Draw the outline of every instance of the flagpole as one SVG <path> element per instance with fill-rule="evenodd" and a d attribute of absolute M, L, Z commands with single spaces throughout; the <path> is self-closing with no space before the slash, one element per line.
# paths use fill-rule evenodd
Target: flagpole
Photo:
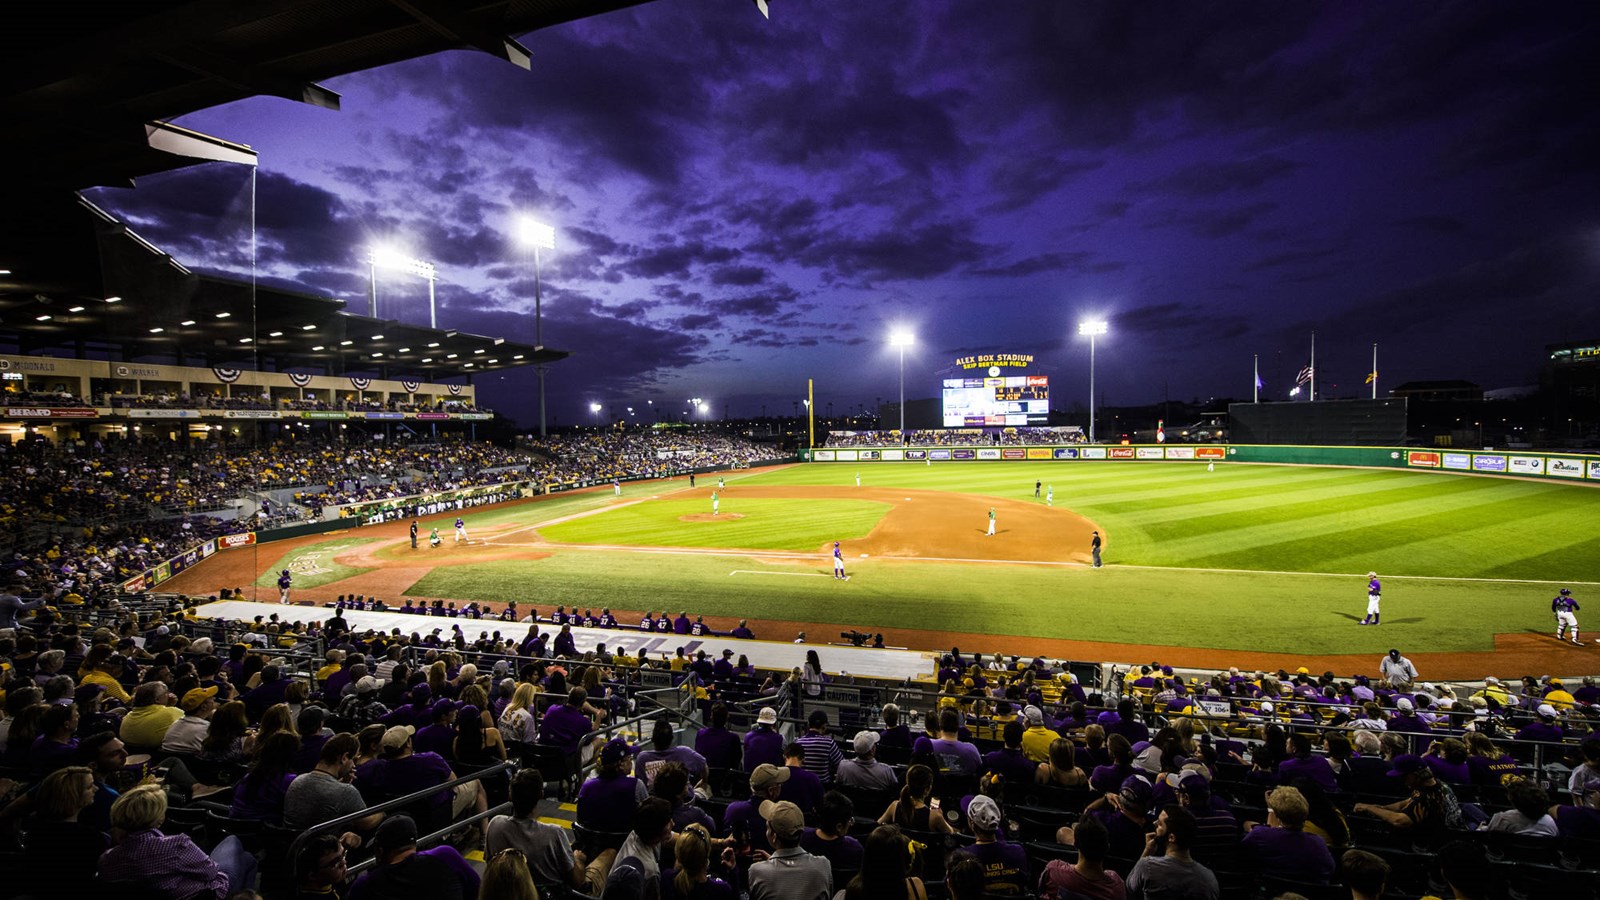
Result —
<path fill-rule="evenodd" d="M 1315 331 L 1311 332 L 1310 376 L 1309 383 L 1309 401 L 1314 403 L 1315 399 L 1316 366 L 1315 368 Z"/>
<path fill-rule="evenodd" d="M 1372 393 L 1371 398 L 1375 400 L 1376 398 L 1378 372 L 1377 363 L 1377 350 L 1378 346 L 1375 342 L 1373 345 L 1373 354 L 1371 374 Z"/>
<path fill-rule="evenodd" d="M 1259 391 L 1261 383 L 1259 375 L 1259 354 L 1254 354 L 1254 361 L 1253 399 L 1253 403 L 1259 403 Z"/>

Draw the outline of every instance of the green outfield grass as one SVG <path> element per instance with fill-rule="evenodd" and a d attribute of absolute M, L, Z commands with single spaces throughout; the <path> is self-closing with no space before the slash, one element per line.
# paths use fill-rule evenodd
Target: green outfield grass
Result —
<path fill-rule="evenodd" d="M 1055 503 L 1093 520 L 1107 536 L 1106 568 L 950 564 L 883 559 L 851 560 L 851 582 L 832 581 L 827 557 L 792 563 L 728 556 L 564 548 L 545 560 L 437 568 L 411 589 L 420 596 L 683 610 L 710 616 L 837 622 L 842 628 L 920 627 L 973 634 L 1007 634 L 1191 647 L 1317 653 L 1374 652 L 1399 644 L 1415 650 L 1488 650 L 1495 632 L 1550 631 L 1549 597 L 1565 583 L 1587 600 L 1600 565 L 1600 490 L 1565 484 L 1414 472 L 1227 464 L 1210 473 L 1201 464 L 1039 461 L 1014 463 L 812 464 L 730 477 L 722 508 L 761 511 L 733 523 L 680 522 L 682 515 L 709 512 L 708 498 L 673 496 L 686 482 L 658 482 L 627 485 L 625 499 L 657 498 L 619 507 L 607 491 L 523 504 L 468 517 L 469 530 L 506 522 L 529 525 L 586 512 L 593 514 L 538 529 L 550 540 L 677 547 L 811 550 L 838 536 L 859 534 L 881 513 L 876 504 L 834 500 L 740 499 L 739 484 L 853 486 L 857 470 L 867 486 L 936 490 L 1031 502 L 1036 478 L 1055 488 Z M 1355 627 L 1365 610 L 1365 573 L 1372 568 L 1385 577 L 1384 625 L 1379 629 Z"/>
<path fill-rule="evenodd" d="M 538 531 L 545 539 L 558 542 L 785 550 L 813 550 L 831 540 L 846 540 L 864 537 L 890 508 L 886 503 L 829 499 L 800 502 L 780 499 L 730 498 L 723 500 L 720 515 L 711 520 L 683 521 L 684 516 L 702 516 L 711 512 L 710 501 L 697 497 L 690 499 L 662 499 L 627 505 L 605 513 L 542 527 Z"/>
<path fill-rule="evenodd" d="M 255 586 L 276 588 L 279 575 L 283 569 L 290 569 L 295 589 L 318 587 L 357 575 L 370 569 L 352 567 L 334 562 L 334 557 L 342 552 L 381 540 L 377 538 L 342 537 L 337 539 L 300 547 L 280 556 L 270 569 L 256 580 Z"/>

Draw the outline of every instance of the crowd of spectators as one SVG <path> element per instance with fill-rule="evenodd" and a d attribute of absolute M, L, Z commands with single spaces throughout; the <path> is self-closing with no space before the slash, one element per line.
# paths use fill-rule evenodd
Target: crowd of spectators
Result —
<path fill-rule="evenodd" d="M 666 477 L 697 469 L 746 465 L 771 457 L 773 450 L 738 436 L 702 431 L 601 431 L 526 438 L 522 444 L 539 456 L 529 471 L 533 481 L 543 485 L 602 482 L 618 479 Z"/>
<path fill-rule="evenodd" d="M 45 391 L 17 389 L 8 387 L 0 397 L 4 406 L 39 406 L 57 408 L 83 408 L 91 406 L 79 397 L 67 391 Z"/>
<path fill-rule="evenodd" d="M 949 653 L 938 662 L 938 687 L 922 711 L 890 705 L 847 729 L 806 679 L 830 679 L 813 657 L 801 673 L 764 673 L 694 661 L 661 663 L 573 647 L 564 621 L 553 643 L 486 632 L 470 642 L 455 622 L 450 635 L 354 632 L 341 615 L 323 623 L 239 622 L 235 645 L 184 637 L 173 614 L 94 630 L 63 624 L 46 609 L 0 625 L 0 763 L 11 780 L 0 823 L 31 857 L 79 860 L 72 872 L 49 866 L 48 896 L 145 882 L 219 900 L 244 887 L 287 897 L 292 889 L 372 897 L 414 879 L 448 880 L 447 896 L 500 897 L 508 879 L 627 897 L 633 882 L 660 878 L 664 896 L 808 896 L 883 897 L 886 884 L 918 897 L 934 881 L 954 900 L 999 895 L 1057 897 L 1326 895 L 1333 884 L 1366 896 L 1418 896 L 1432 878 L 1471 898 L 1508 870 L 1483 868 L 1487 848 L 1504 853 L 1513 838 L 1592 855 L 1600 843 L 1600 737 L 1591 733 L 1600 685 L 1539 678 L 1456 687 L 1399 677 L 1386 665 L 1383 677 L 1225 671 L 1191 679 L 1155 663 L 1130 669 L 1106 696 L 1049 661 Z M 538 744 L 594 764 L 575 795 L 582 841 L 538 818 L 550 774 L 531 770 L 441 790 L 399 815 L 364 812 L 385 799 L 425 792 L 459 774 L 527 753 Z M 344 815 L 357 817 L 337 834 L 309 841 L 301 859 L 259 867 L 247 844 L 193 842 L 165 803 L 300 831 Z M 705 726 L 682 735 L 661 718 L 643 745 L 588 736 L 623 715 L 648 665 L 671 669 L 700 700 Z M 457 835 L 456 845 L 487 850 L 481 875 L 451 846 L 417 850 L 418 834 L 508 799 L 513 811 Z M 277 657 L 314 638 L 327 653 L 300 679 Z M 128 770 L 128 753 L 150 754 L 164 786 L 151 795 Z M 333 863 L 347 855 L 377 862 L 352 888 Z M 762 704 L 746 731 L 729 721 L 735 697 Z M 1536 770 L 1521 743 L 1536 738 L 1554 748 Z M 798 710 L 794 736 L 781 734 L 778 708 Z M 1195 699 L 1231 704 L 1219 718 Z M 500 870 L 508 857 L 526 869 Z"/>
<path fill-rule="evenodd" d="M 245 396 L 225 396 L 221 393 L 156 392 L 144 394 L 106 393 L 98 395 L 94 405 L 116 409 L 264 410 L 375 412 L 490 412 L 467 401 L 453 398 L 441 398 L 432 402 L 406 402 L 395 400 L 361 399 L 274 399 L 267 395 Z M 90 406 L 70 395 L 38 394 L 39 399 L 24 401 L 57 406 Z M 67 397 L 74 402 L 57 402 L 57 397 Z"/>

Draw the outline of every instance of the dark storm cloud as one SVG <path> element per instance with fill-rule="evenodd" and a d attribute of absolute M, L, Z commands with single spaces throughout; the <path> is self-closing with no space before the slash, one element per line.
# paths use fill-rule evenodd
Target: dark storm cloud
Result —
<path fill-rule="evenodd" d="M 1303 168 L 1300 163 L 1274 156 L 1263 156 L 1254 159 L 1209 161 L 1190 164 L 1157 179 L 1131 186 L 1135 190 L 1199 198 L 1210 197 L 1229 192 L 1259 188 L 1269 181 Z"/>
<path fill-rule="evenodd" d="M 1468 224 L 1459 217 L 1446 215 L 1423 215 L 1396 220 L 1393 224 L 1446 236 L 1454 236 L 1464 234 L 1468 229 Z"/>
<path fill-rule="evenodd" d="M 742 265 L 715 267 L 710 273 L 710 282 L 715 285 L 722 286 L 738 286 L 747 287 L 763 283 L 772 275 L 768 269 L 758 266 Z"/>
<path fill-rule="evenodd" d="M 768 290 L 720 300 L 715 303 L 715 308 L 727 315 L 744 316 L 753 316 L 765 318 L 775 317 L 789 304 L 798 298 L 798 292 L 786 285 L 781 285 Z"/>
<path fill-rule="evenodd" d="M 713 314 L 692 314 L 678 318 L 674 323 L 677 328 L 684 331 L 689 331 L 714 327 L 721 321 L 721 317 Z"/>
<path fill-rule="evenodd" d="M 620 271 L 639 278 L 689 277 L 692 267 L 704 264 L 713 264 L 730 262 L 738 257 L 738 252 L 731 248 L 696 242 L 685 242 L 650 248 L 632 248 L 635 255 L 615 267 Z"/>
<path fill-rule="evenodd" d="M 1040 272 L 1078 270 L 1085 269 L 1096 254 L 1084 251 L 1056 252 L 1036 255 L 997 266 L 989 266 L 973 269 L 972 274 L 988 277 L 1013 277 L 1029 275 Z"/>
<path fill-rule="evenodd" d="M 839 233 L 824 236 L 798 249 L 797 259 L 805 265 L 833 270 L 846 277 L 892 280 L 918 280 L 940 275 L 989 256 L 993 250 L 971 237 L 972 225 L 966 222 L 938 222 L 909 230 L 882 231 L 860 237 Z"/>
<path fill-rule="evenodd" d="M 735 201 L 725 210 L 724 217 L 731 223 L 751 226 L 759 232 L 776 235 L 791 233 L 809 228 L 817 223 L 823 208 L 812 196 L 792 199 L 765 198 Z"/>
<path fill-rule="evenodd" d="M 1190 302 L 1169 302 L 1138 307 L 1117 313 L 1111 320 L 1111 326 L 1119 333 L 1128 332 L 1157 346 L 1170 347 L 1231 339 L 1250 331 L 1250 318 L 1241 314 L 1222 312 Z"/>
<path fill-rule="evenodd" d="M 1007 157 L 998 162 L 989 177 L 989 187 L 996 195 L 986 207 L 987 211 L 1006 212 L 1022 208 L 1054 192 L 1057 188 L 1080 175 L 1099 169 L 1105 164 L 1105 160 L 1069 160 L 1054 156 L 1029 158 Z"/>
<path fill-rule="evenodd" d="M 1259 202 L 1226 209 L 1186 209 L 1178 207 L 1166 208 L 1144 224 L 1145 228 L 1180 228 L 1198 237 L 1213 239 L 1232 236 L 1240 233 L 1277 208 L 1278 204 L 1271 202 Z"/>
<path fill-rule="evenodd" d="M 537 32 L 524 40 L 535 55 L 534 72 L 507 78 L 503 62 L 478 54 L 448 54 L 396 66 L 396 75 L 413 95 L 433 100 L 449 110 L 443 131 L 460 136 L 484 134 L 510 147 L 524 142 L 529 134 L 557 140 L 571 159 L 602 161 L 655 182 L 675 184 L 689 151 L 675 123 L 703 114 L 705 100 L 694 77 L 651 41 L 613 40 L 597 35 L 598 30 L 582 24 Z"/>

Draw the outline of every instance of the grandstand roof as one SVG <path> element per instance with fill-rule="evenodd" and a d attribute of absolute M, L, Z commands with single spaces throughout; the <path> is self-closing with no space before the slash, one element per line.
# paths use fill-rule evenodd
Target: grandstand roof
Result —
<path fill-rule="evenodd" d="M 135 4 L 58 0 L 13 5 L 0 32 L 0 114 L 10 137 L 0 159 L 27 163 L 0 171 L 27 173 L 29 192 L 58 194 L 93 186 L 126 185 L 132 178 L 189 164 L 190 160 L 152 148 L 165 138 L 229 158 L 249 149 L 194 133 L 151 135 L 150 124 L 251 96 L 275 96 L 337 110 L 341 98 L 316 81 L 452 49 L 477 49 L 528 69 L 531 54 L 512 36 L 640 4 L 646 0 L 295 0 L 147 0 Z"/>
<path fill-rule="evenodd" d="M 115 4 L 60 1 L 9 8 L 0 37 L 0 120 L 6 121 L 9 140 L 0 145 L 0 197 L 0 340 L 10 339 L 19 352 L 115 353 L 126 359 L 183 354 L 215 364 L 240 364 L 261 352 L 263 369 L 310 363 L 343 371 L 412 372 L 437 378 L 560 359 L 566 354 L 470 336 L 347 315 L 335 300 L 260 288 L 253 309 L 245 286 L 195 275 L 74 194 L 95 186 L 131 185 L 133 178 L 215 159 L 254 163 L 251 148 L 167 124 L 173 117 L 248 97 L 266 94 L 337 110 L 340 98 L 316 81 L 451 49 L 478 49 L 527 68 L 530 54 L 512 36 L 635 5 L 646 0 L 344 0 L 167 0 Z M 251 312 L 256 316 L 256 338 L 241 344 Z M 417 352 L 394 357 L 401 347 L 441 351 L 436 357 Z M 327 341 L 306 339 L 308 323 Z"/>

